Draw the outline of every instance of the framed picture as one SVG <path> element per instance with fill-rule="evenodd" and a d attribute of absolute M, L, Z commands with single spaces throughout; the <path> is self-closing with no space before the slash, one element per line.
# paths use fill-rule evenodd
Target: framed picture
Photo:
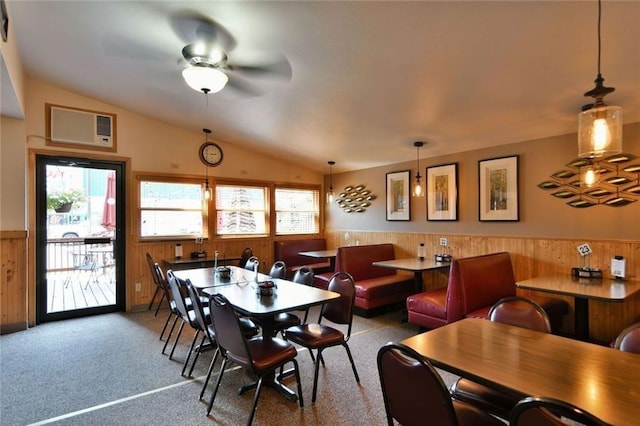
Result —
<path fill-rule="evenodd" d="M 483 160 L 479 161 L 479 221 L 519 221 L 519 215 L 518 164 L 519 156 L 513 156 Z"/>
<path fill-rule="evenodd" d="M 386 219 L 389 221 L 410 221 L 410 193 L 409 189 L 410 185 L 410 170 L 405 171 L 386 173 Z"/>
<path fill-rule="evenodd" d="M 432 221 L 457 221 L 458 202 L 457 183 L 457 163 L 435 166 L 426 168 L 427 198 L 427 220 Z"/>

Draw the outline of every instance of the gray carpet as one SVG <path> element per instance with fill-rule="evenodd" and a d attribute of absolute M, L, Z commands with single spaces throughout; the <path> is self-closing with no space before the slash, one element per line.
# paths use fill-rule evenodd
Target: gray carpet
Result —
<path fill-rule="evenodd" d="M 144 425 L 152 424 L 191 425 L 237 425 L 246 423 L 254 392 L 239 396 L 236 391 L 238 387 L 251 381 L 245 372 L 236 368 L 225 373 L 210 418 L 206 417 L 206 402 L 197 400 L 213 351 L 202 353 L 191 380 L 179 374 L 193 334 L 186 328 L 172 361 L 161 353 L 163 342 L 157 340 L 168 310 L 162 310 L 156 318 L 152 311 L 111 314 L 44 324 L 29 330 L 0 336 L 0 425 L 45 424 L 50 423 L 69 425 Z M 255 425 L 382 425 L 386 423 L 376 364 L 377 350 L 388 341 L 398 341 L 418 333 L 418 328 L 412 324 L 400 324 L 401 312 L 391 313 L 368 319 L 355 316 L 350 345 L 361 380 L 359 386 L 355 381 L 346 353 L 342 347 L 327 349 L 324 356 L 327 367 L 320 369 L 317 403 L 312 404 L 313 366 L 307 350 L 299 350 L 298 359 L 300 366 L 305 406 L 301 408 L 269 388 L 263 388 L 254 421 Z M 456 377 L 441 371 L 446 384 L 452 383 Z M 285 381 L 295 390 L 295 378 Z M 204 397 L 208 400 L 212 383 Z"/>

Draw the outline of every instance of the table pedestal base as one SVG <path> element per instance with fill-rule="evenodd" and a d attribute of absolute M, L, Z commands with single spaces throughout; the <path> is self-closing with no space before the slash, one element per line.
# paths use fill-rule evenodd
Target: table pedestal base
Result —
<path fill-rule="evenodd" d="M 296 402 L 298 398 L 297 394 L 285 385 L 276 377 L 275 372 L 271 372 L 264 376 L 262 380 L 262 386 L 270 387 L 276 390 L 285 396 L 289 401 Z M 258 381 L 249 384 L 241 387 L 238 390 L 238 394 L 241 395 L 257 387 Z"/>

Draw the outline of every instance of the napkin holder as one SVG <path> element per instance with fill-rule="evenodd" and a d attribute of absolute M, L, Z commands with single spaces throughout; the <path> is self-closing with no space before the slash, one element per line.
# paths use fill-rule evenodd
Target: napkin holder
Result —
<path fill-rule="evenodd" d="M 601 269 L 586 267 L 573 267 L 572 270 L 572 276 L 579 278 L 598 279 L 603 279 L 603 274 Z"/>
<path fill-rule="evenodd" d="M 231 277 L 231 270 L 232 269 L 227 266 L 219 266 L 221 267 L 217 267 L 216 272 L 220 281 L 230 281 Z"/>
<path fill-rule="evenodd" d="M 452 256 L 449 254 L 435 254 L 434 258 L 435 260 L 435 262 L 451 262 L 452 260 Z"/>
<path fill-rule="evenodd" d="M 277 288 L 277 285 L 272 281 L 264 281 L 262 282 L 258 282 L 256 288 L 256 293 L 260 296 L 272 296 L 274 295 Z"/>
<path fill-rule="evenodd" d="M 195 252 L 191 252 L 191 258 L 195 259 L 208 257 L 207 256 L 207 252 L 205 251 L 193 251 Z"/>

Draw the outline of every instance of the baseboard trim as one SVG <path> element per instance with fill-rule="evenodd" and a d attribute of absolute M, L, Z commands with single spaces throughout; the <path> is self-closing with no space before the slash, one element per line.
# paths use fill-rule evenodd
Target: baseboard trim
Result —
<path fill-rule="evenodd" d="M 20 323 L 8 324 L 0 325 L 0 335 L 2 335 L 26 330 L 28 327 L 27 322 L 23 322 L 25 323 Z"/>

